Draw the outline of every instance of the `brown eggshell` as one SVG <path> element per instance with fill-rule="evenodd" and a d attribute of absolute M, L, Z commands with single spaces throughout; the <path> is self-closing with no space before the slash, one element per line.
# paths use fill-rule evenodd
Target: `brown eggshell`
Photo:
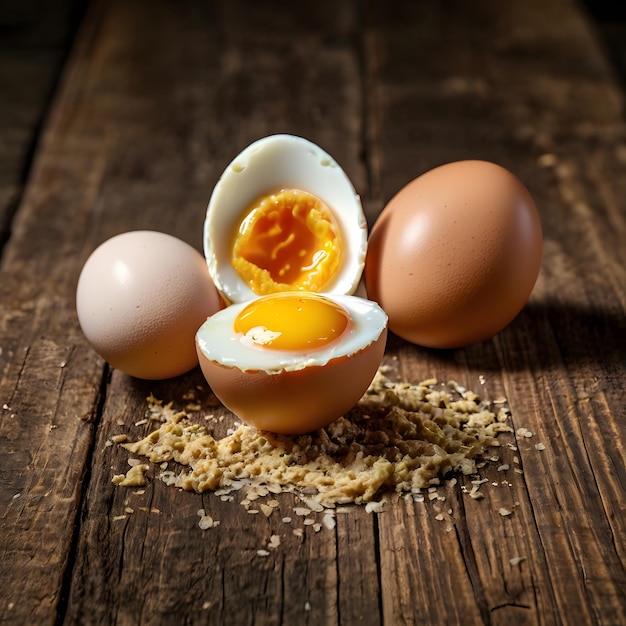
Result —
<path fill-rule="evenodd" d="M 388 315 L 390 331 L 411 342 L 432 348 L 450 348 L 468 345 L 493 336 L 512 321 L 525 304 L 534 286 L 540 269 L 542 253 L 542 231 L 537 209 L 527 189 L 511 172 L 493 163 L 473 160 L 446 164 L 429 171 L 408 184 L 389 202 L 374 225 L 369 239 L 365 275 L 368 297 L 378 302 Z"/>
<path fill-rule="evenodd" d="M 209 360 L 199 348 L 198 357 L 202 371 L 212 390 L 224 405 L 246 423 L 259 429 L 282 434 L 294 435 L 306 433 L 326 426 L 352 408 L 364 394 L 373 379 L 384 354 L 387 332 L 385 328 L 378 338 L 366 348 L 356 354 L 332 360 L 323 366 L 311 366 L 300 370 L 269 374 L 263 371 L 243 371 L 236 367 L 226 367 Z"/>

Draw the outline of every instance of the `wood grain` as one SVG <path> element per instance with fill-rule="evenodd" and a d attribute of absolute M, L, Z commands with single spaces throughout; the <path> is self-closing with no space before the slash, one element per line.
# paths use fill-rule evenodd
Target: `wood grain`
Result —
<path fill-rule="evenodd" d="M 0 585 L 0 624 L 78 624 L 608 624 L 626 623 L 626 482 L 624 385 L 626 362 L 626 138 L 622 93 L 587 17 L 573 0 L 448 3 L 319 2 L 300 6 L 283 3 L 97 0 L 90 3 L 42 134 L 0 265 Z M 515 433 L 500 435 L 496 458 L 475 476 L 450 476 L 418 502 L 388 493 L 382 514 L 354 506 L 337 513 L 335 528 L 305 526 L 294 494 L 278 494 L 276 510 L 268 517 L 258 505 L 241 506 L 242 492 L 229 501 L 212 495 L 181 492 L 164 484 L 151 466 L 146 488 L 126 489 L 112 485 L 112 475 L 127 471 L 130 454 L 110 440 L 122 432 L 136 439 L 150 432 L 143 419 L 149 393 L 182 407 L 191 391 L 207 406 L 210 396 L 199 370 L 167 382 L 137 381 L 109 368 L 85 343 L 74 315 L 74 290 L 81 266 L 98 243 L 121 231 L 144 228 L 169 232 L 200 248 L 204 211 L 212 189 L 226 164 L 252 140 L 278 131 L 302 135 L 324 147 L 340 162 L 361 194 L 370 222 L 396 191 L 429 167 L 460 158 L 483 158 L 499 162 L 519 175 L 536 199 L 544 226 L 545 250 L 541 275 L 527 308 L 495 339 L 461 350 L 425 351 L 391 336 L 386 357 L 401 378 L 453 380 L 491 400 L 506 396 Z M 234 420 L 224 408 L 213 407 L 222 435 Z M 201 530 L 200 510 L 220 524 Z M 480 481 L 481 501 L 468 496 L 474 481 Z"/>

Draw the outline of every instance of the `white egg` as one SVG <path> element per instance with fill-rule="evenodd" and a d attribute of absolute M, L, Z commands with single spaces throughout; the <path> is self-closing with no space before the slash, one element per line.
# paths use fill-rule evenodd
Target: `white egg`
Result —
<path fill-rule="evenodd" d="M 298 434 L 324 427 L 348 411 L 361 397 L 371 382 L 383 356 L 387 333 L 387 316 L 377 304 L 359 297 L 298 292 L 283 292 L 232 305 L 210 317 L 197 332 L 196 343 L 201 368 L 215 395 L 239 418 L 257 428 L 285 434 Z"/>
<path fill-rule="evenodd" d="M 241 152 L 224 171 L 211 196 L 204 225 L 204 250 L 211 277 L 223 297 L 230 303 L 244 302 L 268 293 L 299 290 L 337 294 L 352 294 L 357 289 L 363 271 L 367 245 L 367 225 L 359 197 L 346 174 L 330 155 L 306 139 L 289 135 L 273 135 L 256 141 Z"/>
<path fill-rule="evenodd" d="M 76 305 L 78 320 L 85 336 L 95 350 L 114 367 L 136 377 L 146 379 L 162 379 L 181 375 L 198 365 L 194 334 L 208 316 L 222 307 L 219 296 L 210 278 L 203 255 L 187 243 L 167 234 L 153 231 L 130 231 L 116 236 L 102 243 L 90 256 L 83 267 L 77 284 Z"/>

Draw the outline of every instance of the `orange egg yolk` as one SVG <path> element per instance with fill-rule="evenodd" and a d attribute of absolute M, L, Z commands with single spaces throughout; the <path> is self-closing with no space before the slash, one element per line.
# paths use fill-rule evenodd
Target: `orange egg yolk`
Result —
<path fill-rule="evenodd" d="M 276 193 L 261 198 L 250 207 L 241 222 L 233 240 L 231 262 L 235 270 L 256 294 L 261 295 L 284 291 L 302 290 L 316 292 L 322 291 L 337 272 L 342 253 L 342 242 L 339 230 L 330 210 L 320 199 L 307 192 L 295 189 L 283 189 Z"/>
<path fill-rule="evenodd" d="M 256 346 L 277 350 L 306 352 L 326 347 L 340 338 L 351 326 L 350 314 L 343 306 L 316 294 L 282 293 L 261 298 L 253 301 L 239 313 L 234 322 L 235 331 L 244 335 Z"/>

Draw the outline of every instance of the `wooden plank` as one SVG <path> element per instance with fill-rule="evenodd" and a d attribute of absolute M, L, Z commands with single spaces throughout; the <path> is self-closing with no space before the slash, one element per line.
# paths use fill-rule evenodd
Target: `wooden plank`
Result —
<path fill-rule="evenodd" d="M 489 2 L 455 7 L 454 15 L 446 8 L 406 3 L 392 13 L 371 5 L 365 66 L 370 70 L 369 146 L 374 166 L 372 192 L 383 203 L 407 181 L 441 162 L 466 158 L 483 158 L 501 163 L 519 175 L 534 193 L 544 222 L 546 245 L 543 272 L 530 304 L 510 327 L 488 344 L 450 354 L 448 360 L 400 351 L 400 358 L 419 379 L 438 369 L 463 382 L 478 372 L 489 370 L 489 384 L 505 390 L 516 428 L 526 427 L 534 437 L 515 437 L 517 465 L 510 452 L 502 460 L 524 473 L 507 477 L 511 489 L 502 491 L 501 476 L 488 471 L 489 503 L 469 502 L 458 493 L 448 496 L 456 534 L 442 545 L 439 526 L 422 514 L 416 537 L 412 522 L 402 540 L 397 536 L 398 516 L 381 515 L 381 552 L 386 616 L 390 623 L 454 622 L 474 603 L 478 623 L 558 623 L 569 618 L 591 623 L 616 623 L 625 620 L 623 403 L 620 399 L 624 376 L 625 205 L 622 200 L 624 128 L 620 112 L 621 98 L 582 14 L 569 2 L 495 5 Z M 445 568 L 432 567 L 429 557 L 438 554 L 474 592 L 474 602 L 452 587 Z M 414 569 L 407 577 L 394 560 L 399 544 Z M 590 396 L 596 399 L 597 410 L 589 410 Z M 499 508 L 514 511 L 502 519 Z M 547 447 L 539 454 L 536 441 Z"/>
<path fill-rule="evenodd" d="M 43 4 L 26 0 L 19 3 L 3 3 L 0 7 L 0 136 L 0 230 L 0 250 L 9 235 L 11 221 L 19 202 L 37 137 L 81 13 L 81 5 L 75 0 L 56 0 Z"/>
<path fill-rule="evenodd" d="M 58 311 L 45 327 L 61 345 L 74 344 L 74 359 L 62 369 L 66 378 L 93 383 L 79 398 L 94 411 L 103 374 L 104 414 L 97 414 L 98 429 L 78 544 L 72 548 L 70 525 L 64 537 L 58 536 L 59 520 L 53 517 L 32 530 L 64 559 L 75 558 L 78 564 L 66 579 L 71 589 L 69 601 L 59 600 L 65 563 L 50 563 L 49 583 L 36 576 L 37 558 L 29 568 L 22 562 L 33 555 L 29 548 L 9 561 L 25 575 L 14 586 L 4 571 L 11 619 L 54 619 L 55 610 L 69 622 L 163 620 L 184 605 L 191 619 L 203 619 L 209 611 L 248 621 L 265 614 L 265 622 L 330 619 L 337 614 L 337 543 L 304 527 L 304 543 L 289 531 L 276 558 L 256 558 L 256 550 L 266 547 L 271 533 L 266 525 L 250 525 L 251 516 L 241 508 L 211 500 L 205 507 L 223 524 L 210 536 L 197 527 L 201 496 L 185 498 L 158 482 L 139 500 L 111 486 L 111 476 L 125 466 L 127 453 L 103 445 L 111 434 L 119 431 L 120 414 L 131 423 L 143 414 L 146 388 L 116 374 L 108 384 L 106 371 L 80 338 L 73 314 L 73 288 L 82 262 L 97 243 L 117 232 L 137 228 L 162 229 L 182 237 L 199 247 L 202 221 L 211 187 L 237 149 L 268 132 L 298 132 L 324 145 L 331 129 L 339 129 L 334 152 L 357 182 L 362 170 L 357 149 L 358 92 L 351 77 L 358 68 L 341 36 L 351 25 L 333 20 L 328 29 L 329 43 L 322 43 L 314 28 L 321 18 L 313 11 L 296 47 L 270 13 L 262 15 L 267 28 L 251 23 L 244 39 L 230 2 L 221 7 L 156 3 L 151 6 L 151 29 L 144 29 L 145 5 L 140 2 L 95 3 L 90 10 L 53 115 L 5 260 L 7 317 L 25 302 L 36 302 L 42 325 L 51 312 L 38 287 L 19 279 L 53 267 L 50 285 Z M 25 414 L 20 394 L 10 392 L 22 370 L 13 355 L 43 330 L 24 315 L 23 326 L 4 355 L 10 364 L 4 382 L 16 415 Z M 67 416 L 71 427 L 66 440 L 84 443 L 71 469 L 82 474 L 92 433 Z M 176 397 L 176 382 L 151 387 L 167 397 Z M 43 589 L 50 594 L 49 603 L 32 610 L 32 600 Z M 187 603 L 190 579 L 207 591 Z M 77 491 L 62 512 L 65 519 L 76 516 Z M 276 99 L 276 88 L 290 79 L 289 98 Z M 191 544 L 203 540 L 206 558 L 199 558 Z M 181 576 L 170 576 L 164 565 L 177 563 Z M 366 585 L 367 597 L 376 597 L 376 581 Z M 342 567 L 349 585 L 352 564 L 348 561 Z M 117 520 L 129 506 L 139 514 Z M 34 241 L 41 251 L 36 259 L 29 253 Z M 313 66 L 308 59 L 314 51 L 321 59 Z M 51 261 L 61 251 L 65 264 Z M 58 498 L 57 483 L 47 490 Z M 28 546 L 23 535 L 11 539 Z M 22 380 L 30 388 L 35 386 L 30 377 Z M 45 221 L 41 220 L 43 206 L 48 209 Z M 77 490 L 78 480 L 66 484 Z M 282 527 L 278 516 L 271 524 Z"/>

